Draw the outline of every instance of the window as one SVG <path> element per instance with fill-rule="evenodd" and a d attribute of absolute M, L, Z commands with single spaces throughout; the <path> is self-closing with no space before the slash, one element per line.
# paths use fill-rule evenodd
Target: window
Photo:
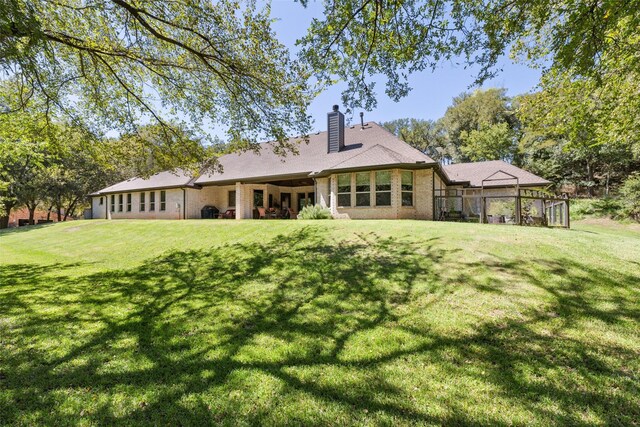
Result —
<path fill-rule="evenodd" d="M 313 192 L 309 192 L 307 196 L 307 204 L 310 205 L 314 205 L 315 203 L 315 193 Z"/>
<path fill-rule="evenodd" d="M 165 211 L 166 209 L 166 191 L 160 191 L 160 211 Z"/>
<path fill-rule="evenodd" d="M 235 190 L 231 190 L 229 191 L 228 192 L 228 207 L 235 207 L 236 205 L 236 192 Z"/>
<path fill-rule="evenodd" d="M 356 175 L 356 206 L 370 206 L 370 188 L 371 190 L 370 181 L 370 172 L 357 172 Z"/>
<path fill-rule="evenodd" d="M 145 199 L 146 193 L 142 192 L 140 194 L 140 206 L 139 208 L 140 212 L 144 212 L 145 210 Z"/>
<path fill-rule="evenodd" d="M 149 195 L 149 211 L 155 211 L 155 192 L 150 192 Z"/>
<path fill-rule="evenodd" d="M 128 193 L 127 196 L 127 205 L 126 210 L 127 212 L 131 212 L 132 208 L 132 197 L 131 193 Z"/>
<path fill-rule="evenodd" d="M 273 208 L 273 194 L 269 194 L 268 197 L 268 206 L 269 208 Z"/>
<path fill-rule="evenodd" d="M 303 210 L 301 209 L 308 205 L 307 204 L 306 194 L 304 193 L 298 193 L 298 210 Z"/>
<path fill-rule="evenodd" d="M 376 203 L 375 201 L 376 206 L 391 206 L 391 171 L 377 171 L 375 175 Z"/>
<path fill-rule="evenodd" d="M 351 207 L 351 174 L 339 174 L 338 177 L 338 206 Z"/>
<path fill-rule="evenodd" d="M 121 212 L 123 211 L 123 194 L 119 194 L 118 197 L 118 211 Z"/>
<path fill-rule="evenodd" d="M 254 190 L 253 193 L 253 201 L 254 207 L 264 207 L 264 199 L 263 190 Z"/>
<path fill-rule="evenodd" d="M 115 195 L 111 195 L 111 203 L 110 210 L 111 212 L 115 212 Z"/>
<path fill-rule="evenodd" d="M 104 199 L 103 201 L 103 197 L 100 197 L 99 201 L 99 205 L 103 205 Z"/>
<path fill-rule="evenodd" d="M 401 180 L 402 206 L 413 206 L 413 171 L 402 171 Z"/>

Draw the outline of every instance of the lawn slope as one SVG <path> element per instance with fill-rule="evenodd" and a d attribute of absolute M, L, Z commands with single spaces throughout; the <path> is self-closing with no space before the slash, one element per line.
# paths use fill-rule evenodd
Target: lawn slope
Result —
<path fill-rule="evenodd" d="M 606 224 L 577 224 L 570 230 L 409 221 L 80 221 L 0 232 L 0 425 L 82 425 L 105 424 L 201 425 L 206 424 L 247 425 L 453 424 L 632 425 L 640 421 L 640 232 L 630 226 Z"/>

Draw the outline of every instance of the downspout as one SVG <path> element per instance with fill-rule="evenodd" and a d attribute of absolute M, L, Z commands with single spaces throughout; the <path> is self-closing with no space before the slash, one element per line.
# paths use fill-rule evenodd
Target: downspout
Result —
<path fill-rule="evenodd" d="M 186 189 L 184 188 L 182 188 L 183 194 L 183 218 L 181 219 L 185 220 L 186 218 Z"/>
<path fill-rule="evenodd" d="M 432 221 L 436 221 L 435 212 L 436 207 L 435 204 L 435 199 L 436 201 L 435 194 L 435 176 L 436 172 L 435 168 L 432 168 Z"/>

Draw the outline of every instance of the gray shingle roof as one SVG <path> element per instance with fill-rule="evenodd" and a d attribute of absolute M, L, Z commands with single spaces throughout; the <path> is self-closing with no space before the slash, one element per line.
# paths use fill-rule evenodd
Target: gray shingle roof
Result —
<path fill-rule="evenodd" d="M 481 187 L 483 180 L 493 175 L 491 179 L 504 178 L 505 180 L 499 181 L 485 182 L 485 187 L 490 186 L 498 186 L 511 185 L 515 184 L 515 180 L 508 180 L 505 178 L 510 178 L 508 174 L 515 175 L 518 179 L 519 185 L 549 185 L 551 182 L 534 174 L 503 161 L 499 160 L 490 161 L 444 165 L 443 169 L 451 181 L 465 182 L 469 182 L 471 187 Z"/>
<path fill-rule="evenodd" d="M 289 154 L 285 157 L 279 156 L 273 152 L 273 143 L 262 143 L 259 153 L 249 152 L 225 155 L 219 159 L 223 169 L 222 173 L 205 174 L 196 180 L 196 184 L 201 184 L 275 176 L 318 173 L 324 171 L 404 163 L 435 163 L 431 158 L 402 141 L 378 124 L 371 122 L 363 129 L 359 126 L 345 128 L 345 148 L 338 153 L 327 153 L 327 132 L 321 132 L 309 136 L 309 143 L 299 142 L 297 155 Z"/>
<path fill-rule="evenodd" d="M 118 183 L 100 190 L 95 194 L 133 191 L 151 189 L 168 188 L 192 186 L 195 179 L 181 171 L 177 171 L 173 172 L 169 171 L 164 171 L 151 176 L 148 178 L 134 178 L 124 181 Z"/>

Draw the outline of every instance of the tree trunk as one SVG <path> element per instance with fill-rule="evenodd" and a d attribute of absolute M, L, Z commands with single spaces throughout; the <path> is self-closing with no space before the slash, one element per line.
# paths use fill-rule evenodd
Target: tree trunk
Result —
<path fill-rule="evenodd" d="M 29 223 L 30 225 L 34 225 L 35 223 L 34 219 L 35 215 L 35 211 L 37 207 L 37 205 L 33 205 L 35 206 L 28 206 L 29 214 Z"/>
<path fill-rule="evenodd" d="M 2 216 L 0 216 L 0 229 L 4 229 L 8 228 L 8 225 L 10 213 L 11 209 L 15 206 L 15 203 L 4 203 L 4 209 L 6 213 L 6 215 Z"/>
<path fill-rule="evenodd" d="M 588 181 L 590 184 L 588 188 L 588 195 L 592 198 L 594 194 L 593 191 L 593 185 L 591 185 L 593 182 L 593 173 L 591 167 L 591 165 L 589 161 L 587 161 L 587 177 Z"/>
<path fill-rule="evenodd" d="M 65 211 L 63 221 L 67 221 L 66 220 L 70 212 L 75 209 L 75 206 L 78 200 L 78 197 L 76 197 L 71 203 Z"/>
<path fill-rule="evenodd" d="M 60 198 L 58 198 L 56 203 L 57 217 L 57 222 L 60 222 L 62 218 L 61 209 L 61 202 Z"/>

